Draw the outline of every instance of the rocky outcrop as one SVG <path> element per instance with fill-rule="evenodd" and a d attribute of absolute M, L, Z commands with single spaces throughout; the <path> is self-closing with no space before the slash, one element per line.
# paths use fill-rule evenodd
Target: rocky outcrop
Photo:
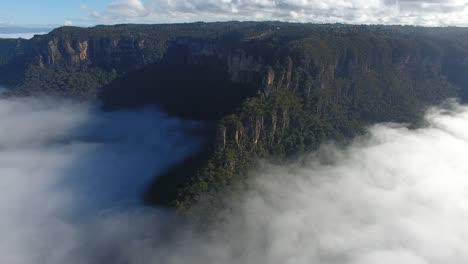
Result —
<path fill-rule="evenodd" d="M 100 67 L 108 67 L 115 68 L 127 71 L 138 67 L 142 67 L 148 63 L 144 55 L 145 51 L 144 41 L 140 41 L 129 39 L 112 40 L 106 37 L 100 38 L 92 38 L 80 40 L 72 40 L 65 38 L 53 38 L 47 41 L 46 48 L 37 48 L 30 53 L 31 61 L 37 65 L 43 67 L 64 66 L 84 63 Z M 38 39 L 36 45 L 41 46 L 42 39 Z"/>
<path fill-rule="evenodd" d="M 249 145 L 255 145 L 261 142 L 265 144 L 274 144 L 281 143 L 281 135 L 287 131 L 290 127 L 290 118 L 288 110 L 280 110 L 278 111 L 274 111 L 265 115 L 253 117 L 242 121 L 236 126 L 225 125 L 225 124 L 219 126 L 217 133 L 217 139 L 216 147 L 223 149 L 229 144 L 234 144 L 238 146 Z"/>
<path fill-rule="evenodd" d="M 203 158 L 188 161 L 190 169 L 176 170 L 163 179 L 170 185 L 158 185 L 150 196 L 159 196 L 154 200 L 167 205 L 177 201 L 188 207 L 202 193 L 209 189 L 218 190 L 219 185 L 226 184 L 249 165 L 255 155 L 291 155 L 300 150 L 310 150 L 326 139 L 334 139 L 351 135 L 367 122 L 412 121 L 418 109 L 450 96 L 468 97 L 468 30 L 459 28 L 434 29 L 429 28 L 295 24 L 273 22 L 263 23 L 247 23 L 227 22 L 166 25 L 122 25 L 87 28 L 64 27 L 42 36 L 37 36 L 30 40 L 0 40 L 0 81 L 17 85 L 20 91 L 54 93 L 64 96 L 77 95 L 85 99 L 94 98 L 98 94 L 109 110 L 127 107 L 140 107 L 146 104 L 158 104 L 166 111 L 183 118 L 193 118 L 213 121 L 217 126 L 211 131 L 213 143 L 203 153 Z"/>
<path fill-rule="evenodd" d="M 230 78 L 233 81 L 241 82 L 245 83 L 252 82 L 255 80 L 256 75 L 258 75 L 264 67 L 263 62 L 259 59 L 254 58 L 252 55 L 248 55 L 243 52 L 229 52 L 227 59 L 228 70 Z"/>

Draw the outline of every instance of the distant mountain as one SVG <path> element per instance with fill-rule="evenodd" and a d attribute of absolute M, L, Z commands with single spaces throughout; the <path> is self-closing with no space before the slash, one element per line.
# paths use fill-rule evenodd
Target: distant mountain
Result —
<path fill-rule="evenodd" d="M 14 27 L 1 27 L 0 25 L 0 39 L 29 39 L 33 37 L 38 34 L 45 34 L 51 31 L 53 29 L 49 28 L 36 28 Z"/>
<path fill-rule="evenodd" d="M 211 136 L 211 141 L 201 153 L 155 179 L 145 196 L 147 202 L 189 210 L 199 200 L 208 200 L 213 208 L 222 204 L 219 194 L 227 192 L 242 182 L 256 157 L 266 157 L 277 160 L 315 149 L 326 140 L 345 140 L 361 132 L 366 125 L 378 122 L 407 122 L 415 124 L 425 108 L 450 97 L 468 98 L 468 28 L 429 28 L 390 26 L 323 25 L 270 22 L 225 22 L 180 24 L 99 26 L 91 28 L 63 27 L 29 40 L 0 40 L 0 83 L 15 88 L 10 95 L 52 94 L 83 99 L 101 98 L 107 110 L 157 104 L 170 113 L 183 118 L 192 118 L 212 121 L 215 125 L 205 133 Z"/>
<path fill-rule="evenodd" d="M 29 33 L 47 33 L 53 30 L 53 28 L 41 27 L 28 27 L 8 26 L 0 26 L 0 34 L 10 34 Z"/>

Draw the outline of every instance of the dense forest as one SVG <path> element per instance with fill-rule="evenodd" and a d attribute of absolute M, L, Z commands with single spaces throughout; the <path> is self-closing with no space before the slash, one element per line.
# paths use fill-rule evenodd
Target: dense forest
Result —
<path fill-rule="evenodd" d="M 257 158 L 280 160 L 313 150 L 327 140 L 345 141 L 362 132 L 367 125 L 377 122 L 405 122 L 418 125 L 422 112 L 428 107 L 451 97 L 468 98 L 468 30 L 463 28 L 425 28 L 405 26 L 368 26 L 299 24 L 274 22 L 226 22 L 154 25 L 132 25 L 98 26 L 91 28 L 63 27 L 29 40 L 0 40 L 0 84 L 14 87 L 6 96 L 37 94 L 51 94 L 86 100 L 98 98 L 106 110 L 140 107 L 150 104 L 159 104 L 165 111 L 183 118 L 205 120 L 212 124 L 206 131 L 209 141 L 201 151 L 162 175 L 158 175 L 143 197 L 147 203 L 178 208 L 186 212 L 199 212 L 198 201 L 204 201 L 204 214 L 222 204 L 222 195 L 241 187 Z"/>

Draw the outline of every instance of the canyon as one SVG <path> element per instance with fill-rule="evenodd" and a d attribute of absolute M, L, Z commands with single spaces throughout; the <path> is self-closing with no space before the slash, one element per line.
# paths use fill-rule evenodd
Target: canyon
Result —
<path fill-rule="evenodd" d="M 283 159 L 314 150 L 322 143 L 330 140 L 345 141 L 361 133 L 366 126 L 378 122 L 402 122 L 420 126 L 422 113 L 429 107 L 454 97 L 464 101 L 468 95 L 468 30 L 463 28 L 425 28 L 406 26 L 357 26 L 337 24 L 303 24 L 272 22 L 219 22 L 182 24 L 97 26 L 91 28 L 61 27 L 45 35 L 38 35 L 30 40 L 0 39 L 0 84 L 13 88 L 1 96 L 48 95 L 85 100 L 99 100 L 106 111 L 157 105 L 170 114 L 180 118 L 201 120 L 207 123 L 206 129 L 196 133 L 203 133 L 210 139 L 201 151 L 161 175 L 155 175 L 155 179 L 143 197 L 149 204 L 179 208 L 184 211 L 199 211 L 198 202 L 209 200 L 210 207 L 223 206 L 219 195 L 240 187 L 257 158 Z"/>

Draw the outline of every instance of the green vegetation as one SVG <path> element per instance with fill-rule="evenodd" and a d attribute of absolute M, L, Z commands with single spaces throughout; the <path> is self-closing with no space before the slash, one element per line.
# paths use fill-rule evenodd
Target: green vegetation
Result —
<path fill-rule="evenodd" d="M 374 122 L 417 122 L 425 106 L 455 95 L 455 87 L 442 81 L 432 80 L 418 82 L 404 79 L 401 75 L 391 74 L 372 79 L 376 76 L 367 76 L 357 84 L 363 91 L 353 96 L 348 95 L 353 83 L 338 79 L 335 84 L 342 94 L 328 95 L 318 92 L 305 99 L 287 90 L 276 91 L 267 96 L 263 96 L 247 99 L 235 114 L 230 115 L 221 120 L 220 125 L 226 128 L 228 138 L 225 146 L 216 148 L 211 158 L 193 176 L 188 178 L 180 188 L 175 199 L 169 200 L 167 206 L 175 206 L 186 211 L 200 200 L 205 201 L 203 205 L 210 205 L 215 208 L 222 206 L 220 197 L 226 192 L 233 189 L 248 176 L 248 172 L 256 158 L 264 158 L 281 161 L 289 157 L 316 149 L 320 144 L 329 140 L 344 141 L 361 132 L 365 126 Z M 254 130 L 257 122 L 262 123 L 257 142 Z M 414 96 L 400 95 L 409 89 L 413 90 L 418 94 Z M 160 194 L 160 189 L 155 187 L 154 194 Z M 392 88 L 383 92 L 388 85 Z M 316 109 L 319 104 L 321 109 Z"/>
<path fill-rule="evenodd" d="M 209 133 L 211 141 L 202 151 L 156 179 L 145 194 L 145 200 L 149 203 L 180 208 L 190 212 L 200 200 L 205 201 L 204 213 L 222 204 L 222 194 L 241 187 L 257 157 L 280 160 L 313 150 L 327 140 L 344 141 L 363 131 L 365 126 L 377 122 L 417 122 L 426 108 L 450 97 L 468 99 L 468 30 L 463 28 L 426 28 L 391 26 L 318 25 L 271 22 L 227 22 L 160 25 L 122 25 L 87 28 L 63 27 L 43 36 L 19 43 L 0 40 L 0 84 L 9 83 L 18 87 L 13 93 L 48 93 L 85 99 L 99 96 L 108 110 L 126 107 L 140 107 L 147 104 L 159 104 L 168 112 L 184 118 L 193 118 L 213 121 L 216 125 Z"/>
<path fill-rule="evenodd" d="M 85 64 L 76 64 L 78 65 L 56 66 L 44 68 L 40 68 L 36 66 L 32 66 L 27 69 L 27 74 L 23 80 L 23 82 L 18 85 L 13 93 L 16 95 L 25 95 L 44 94 L 57 96 L 70 97 L 80 99 L 88 99 L 97 97 L 97 91 L 112 80 L 116 78 L 117 75 L 115 71 L 107 71 L 97 67 L 93 67 Z"/>

